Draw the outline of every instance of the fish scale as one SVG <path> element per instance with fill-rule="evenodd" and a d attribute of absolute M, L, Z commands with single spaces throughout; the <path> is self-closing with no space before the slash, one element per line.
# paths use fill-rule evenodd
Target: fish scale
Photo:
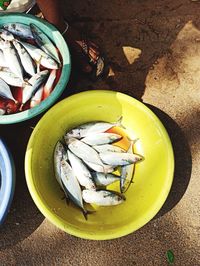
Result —
<path fill-rule="evenodd" d="M 8 23 L 4 25 L 3 24 L 3 28 L 7 30 L 13 34 L 19 37 L 26 39 L 34 39 L 34 38 L 31 31 L 30 27 L 28 25 L 21 23 Z"/>
<path fill-rule="evenodd" d="M 109 206 L 121 204 L 124 200 L 126 198 L 122 195 L 113 191 L 103 190 L 95 191 L 87 190 L 83 190 L 82 192 L 83 200 L 88 203 L 94 204 L 102 206 Z"/>
<path fill-rule="evenodd" d="M 29 54 L 25 49 L 19 42 L 15 41 L 13 41 L 14 46 L 16 49 L 18 53 L 25 71 L 31 76 L 33 76 L 36 72 L 35 67 L 31 58 Z"/>
<path fill-rule="evenodd" d="M 84 207 L 83 202 L 81 189 L 77 179 L 71 167 L 67 162 L 66 160 L 62 160 L 61 163 L 61 180 L 64 187 L 69 197 L 73 202 L 75 205 L 82 209 L 83 212 L 86 216 L 87 212 Z"/>
<path fill-rule="evenodd" d="M 5 81 L 0 78 L 0 96 L 2 96 L 4 98 L 10 99 L 14 101 L 15 103 L 16 101 L 13 96 L 11 92 L 10 88 Z"/>
<path fill-rule="evenodd" d="M 12 72 L 4 71 L 0 71 L 0 78 L 4 80 L 7 84 L 12 85 L 10 86 L 22 87 L 24 83 L 20 78 L 13 73 Z"/>
<path fill-rule="evenodd" d="M 126 153 L 110 152 L 107 152 L 103 153 L 99 153 L 99 155 L 102 161 L 106 164 L 108 164 L 114 166 L 120 166 L 132 164 L 142 160 L 142 156 L 135 154 Z"/>
<path fill-rule="evenodd" d="M 82 142 L 81 141 L 74 138 L 70 138 L 70 139 L 65 138 L 66 144 L 67 142 L 68 147 L 70 150 L 72 152 L 81 159 L 85 160 L 92 163 L 96 164 L 102 167 L 103 170 L 103 164 L 98 154 L 93 148 L 86 144 Z"/>
<path fill-rule="evenodd" d="M 7 64 L 2 50 L 0 50 L 0 67 L 7 67 Z"/>
<path fill-rule="evenodd" d="M 32 78 L 28 80 L 28 84 L 23 88 L 22 95 L 22 104 L 25 104 L 34 94 L 42 83 L 46 78 L 49 72 L 48 70 L 44 70 L 39 73 L 35 74 Z"/>
<path fill-rule="evenodd" d="M 22 81 L 24 80 L 23 77 L 23 69 L 17 53 L 12 43 L 8 41 L 5 41 L 4 43 L 4 47 L 3 51 L 7 66 L 9 67 L 11 71 L 19 77 L 20 77 Z"/>
<path fill-rule="evenodd" d="M 59 68 L 57 62 L 48 55 L 42 50 L 37 47 L 25 42 L 20 41 L 20 42 L 28 52 L 33 59 L 38 63 L 47 68 L 52 69 L 57 69 Z"/>
<path fill-rule="evenodd" d="M 122 136 L 118 134 L 113 133 L 109 133 L 101 132 L 102 133 L 91 134 L 80 140 L 83 142 L 90 145 L 100 145 L 112 143 L 121 139 L 122 139 Z"/>
<path fill-rule="evenodd" d="M 80 159 L 71 152 L 69 150 L 67 151 L 68 155 L 69 161 L 74 172 L 81 186 L 84 186 L 85 188 L 92 189 L 92 190 L 97 188 L 96 187 L 91 174 L 87 167 L 86 167 Z"/>
<path fill-rule="evenodd" d="M 68 138 L 72 137 L 77 138 L 79 139 L 87 136 L 90 134 L 95 134 L 104 132 L 115 126 L 119 126 L 123 127 L 122 124 L 122 117 L 120 117 L 118 121 L 114 123 L 105 122 L 101 121 L 90 122 L 74 128 L 70 130 L 70 131 L 66 133 L 66 137 Z"/>
<path fill-rule="evenodd" d="M 30 26 L 31 31 L 34 37 L 36 42 L 41 49 L 46 53 L 49 55 L 60 64 L 61 63 L 59 58 L 58 55 L 57 51 L 55 47 L 49 38 L 35 25 L 31 23 Z"/>

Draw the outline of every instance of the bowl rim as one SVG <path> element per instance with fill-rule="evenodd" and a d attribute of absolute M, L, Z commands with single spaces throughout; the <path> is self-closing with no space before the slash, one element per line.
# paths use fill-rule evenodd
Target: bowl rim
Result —
<path fill-rule="evenodd" d="M 36 205 L 43 215 L 51 222 L 56 226 L 67 233 L 84 239 L 97 240 L 108 240 L 117 238 L 122 237 L 134 232 L 142 227 L 150 221 L 158 212 L 164 204 L 167 198 L 171 188 L 173 180 L 174 174 L 174 154 L 172 144 L 168 134 L 164 126 L 158 117 L 145 104 L 134 98 L 130 96 L 120 92 L 108 90 L 94 90 L 88 91 L 80 92 L 70 96 L 59 102 L 48 110 L 48 111 L 39 121 L 33 131 L 30 137 L 27 147 L 25 157 L 25 175 L 28 188 L 31 195 Z M 34 144 L 34 139 L 40 129 L 40 127 L 48 116 L 50 116 L 54 111 L 54 109 L 57 109 L 61 104 L 66 103 L 77 97 L 86 96 L 91 94 L 98 95 L 99 93 L 108 94 L 116 94 L 128 101 L 134 102 L 135 104 L 140 106 L 154 119 L 161 130 L 165 138 L 165 140 L 168 144 L 168 152 L 169 160 L 168 167 L 170 168 L 170 172 L 161 192 L 158 200 L 157 198 L 156 205 L 154 202 L 154 208 L 152 208 L 138 219 L 137 225 L 133 230 L 131 226 L 132 223 L 127 224 L 129 225 L 123 226 L 119 232 L 113 232 L 111 229 L 106 235 L 102 234 L 96 234 L 89 232 L 84 231 L 74 226 L 66 226 L 66 222 L 63 220 L 54 213 L 46 206 L 44 201 L 40 197 L 35 186 L 34 182 L 32 178 L 31 169 L 31 165 L 32 155 L 31 151 Z"/>
<path fill-rule="evenodd" d="M 30 14 L 27 14 L 14 12 L 12 13 L 8 13 L 0 15 L 0 22 L 1 24 L 1 20 L 5 17 L 19 17 L 23 19 L 25 17 L 43 24 L 51 30 L 57 32 L 62 43 L 64 48 L 64 54 L 65 58 L 68 58 L 68 64 L 64 65 L 62 69 L 60 78 L 62 78 L 62 83 L 66 83 L 66 84 L 63 88 L 58 91 L 55 92 L 56 87 L 59 86 L 60 80 L 57 82 L 56 86 L 50 95 L 38 105 L 30 109 L 20 112 L 14 114 L 4 115 L 0 116 L 0 124 L 12 124 L 19 123 L 24 121 L 29 120 L 38 115 L 44 112 L 52 106 L 59 98 L 63 92 L 66 88 L 67 84 L 68 84 L 71 72 L 71 57 L 68 46 L 65 40 L 62 35 L 56 27 L 45 20 Z"/>
<path fill-rule="evenodd" d="M 0 205 L 0 224 L 1 226 L 4 222 L 6 217 L 13 199 L 15 187 L 15 167 L 13 159 L 11 154 L 6 145 L 4 141 L 0 138 L 0 153 L 3 159 L 2 165 L 3 163 L 5 168 L 5 173 L 1 172 L 1 184 L 0 193 L 2 193 L 2 201 Z"/>

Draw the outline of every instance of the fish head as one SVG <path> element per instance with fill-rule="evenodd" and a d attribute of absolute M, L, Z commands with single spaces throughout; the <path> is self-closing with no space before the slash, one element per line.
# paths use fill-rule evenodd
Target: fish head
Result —
<path fill-rule="evenodd" d="M 15 30 L 16 28 L 16 24 L 14 23 L 8 23 L 10 24 L 5 24 L 4 23 L 3 28 L 9 31 L 10 30 Z"/>
<path fill-rule="evenodd" d="M 96 185 L 92 182 L 89 187 L 90 190 L 94 190 L 95 192 L 96 188 Z"/>
<path fill-rule="evenodd" d="M 72 143 L 77 140 L 77 139 L 73 137 L 68 137 L 70 136 L 66 135 L 65 134 L 64 139 L 67 145 L 71 144 Z"/>
<path fill-rule="evenodd" d="M 59 67 L 58 63 L 52 58 L 50 56 L 46 57 L 48 58 L 48 61 L 52 68 L 53 69 L 58 69 Z"/>
<path fill-rule="evenodd" d="M 4 24 L 3 26 L 3 30 L 4 29 L 8 30 L 9 29 L 9 25 Z"/>
<path fill-rule="evenodd" d="M 4 29 L 0 29 L 0 34 L 1 38 L 5 39 L 3 40 L 13 41 L 15 39 L 13 35 L 13 34 L 8 31 Z"/>

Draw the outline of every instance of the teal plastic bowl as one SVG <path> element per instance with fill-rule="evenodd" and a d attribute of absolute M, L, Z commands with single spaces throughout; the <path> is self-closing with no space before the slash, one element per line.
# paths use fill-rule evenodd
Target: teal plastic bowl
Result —
<path fill-rule="evenodd" d="M 59 80 L 57 84 L 52 92 L 49 97 L 48 97 L 38 105 L 28 110 L 14 114 L 0 116 L 0 124 L 11 124 L 21 122 L 32 118 L 43 112 L 47 109 L 53 105 L 60 96 L 66 87 L 67 83 L 68 83 L 71 70 L 71 63 L 69 50 L 67 45 L 64 39 L 60 33 L 55 27 L 44 20 L 38 18 L 32 15 L 17 13 L 10 14 L 0 15 L 0 28 L 3 24 L 10 23 L 17 23 L 17 22 L 29 25 L 31 23 L 33 23 L 41 29 L 55 44 L 58 48 L 62 56 L 63 64 L 61 75 Z"/>

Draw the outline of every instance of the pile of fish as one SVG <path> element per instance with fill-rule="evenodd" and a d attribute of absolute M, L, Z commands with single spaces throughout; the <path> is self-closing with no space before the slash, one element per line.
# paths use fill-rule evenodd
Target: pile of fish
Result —
<path fill-rule="evenodd" d="M 27 25 L 20 23 L 9 23 L 4 25 L 0 29 L 0 115 L 15 113 L 34 107 L 49 96 L 56 84 L 60 75 L 62 65 L 59 52 L 57 48 L 47 36 L 34 24 Z"/>
<path fill-rule="evenodd" d="M 134 170 L 134 165 L 144 158 L 140 155 L 133 153 L 133 148 L 134 140 L 130 140 L 130 145 L 127 151 L 116 145 L 124 136 L 115 133 L 107 132 L 109 130 L 114 127 L 124 128 L 121 124 L 121 119 L 115 123 L 111 123 L 99 121 L 100 122 L 90 122 L 79 126 L 71 130 L 64 135 L 63 141 L 58 141 L 54 150 L 54 166 L 55 176 L 67 199 L 71 200 L 75 205 L 81 209 L 86 219 L 88 212 L 83 203 L 95 204 L 101 206 L 109 206 L 121 204 L 125 199 L 123 193 L 127 191 L 132 181 Z M 116 191 L 107 190 L 106 186 L 118 181 L 120 184 L 120 193 Z M 119 175 L 113 174 L 117 168 L 121 174 Z"/>

